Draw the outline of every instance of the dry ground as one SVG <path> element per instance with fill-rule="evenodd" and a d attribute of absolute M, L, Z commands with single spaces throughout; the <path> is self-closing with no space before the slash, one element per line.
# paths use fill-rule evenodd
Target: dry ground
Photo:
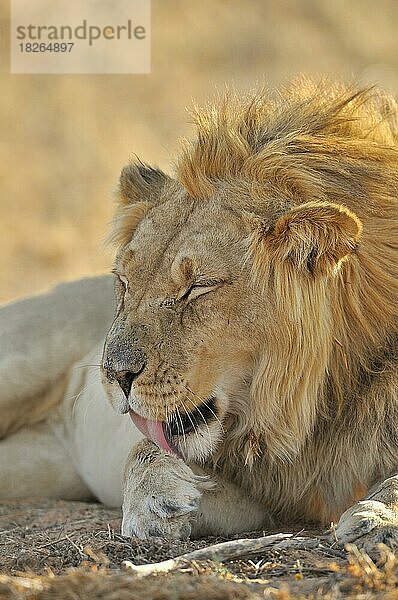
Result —
<path fill-rule="evenodd" d="M 15 76 L 8 73 L 8 10 L 6 1 L 0 4 L 0 86 L 1 167 L 0 226 L 0 301 L 37 291 L 58 281 L 111 269 L 112 252 L 101 245 L 112 213 L 111 192 L 121 167 L 134 151 L 144 160 L 170 170 L 178 145 L 178 138 L 191 132 L 185 107 L 194 99 L 202 102 L 227 83 L 245 89 L 267 82 L 273 86 L 301 72 L 356 79 L 363 84 L 377 83 L 398 94 L 398 1 L 392 0 L 207 0 L 152 0 L 152 74 L 145 76 Z M 363 599 L 378 594 L 386 598 L 398 597 L 392 590 L 397 580 L 397 566 L 391 556 L 385 565 L 377 567 L 364 557 L 346 556 L 327 547 L 287 554 L 270 552 L 224 565 L 198 563 L 187 565 L 186 572 L 142 580 L 119 569 L 124 558 L 144 563 L 180 554 L 215 540 L 184 544 L 140 543 L 119 537 L 119 513 L 93 505 L 37 501 L 33 504 L 0 504 L 0 599 L 102 598 L 108 600 L 144 600 L 256 598 L 274 596 L 287 599 L 286 581 L 293 592 L 309 597 L 311 590 L 334 597 L 350 595 Z"/>
<path fill-rule="evenodd" d="M 225 540 L 212 538 L 195 541 L 168 542 L 158 539 L 144 542 L 134 539 L 126 539 L 119 534 L 120 522 L 120 511 L 95 504 L 41 500 L 28 502 L 0 502 L 0 599 L 26 600 L 53 599 L 153 600 L 244 599 L 305 597 L 340 598 L 398 598 L 398 562 L 391 553 L 382 552 L 378 564 L 354 549 L 348 555 L 319 533 L 319 543 L 313 544 L 317 531 L 296 531 L 297 536 L 308 537 L 308 547 L 298 550 L 270 550 L 228 561 L 186 561 L 172 573 L 141 577 L 121 565 L 126 560 L 138 565 L 157 562 L 193 551 Z M 255 532 L 247 536 L 261 536 L 264 532 Z"/>

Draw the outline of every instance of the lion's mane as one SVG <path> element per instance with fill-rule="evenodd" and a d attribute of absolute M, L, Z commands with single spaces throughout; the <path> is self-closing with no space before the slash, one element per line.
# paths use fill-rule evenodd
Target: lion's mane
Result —
<path fill-rule="evenodd" d="M 258 467 L 275 485 L 273 504 L 288 505 L 293 498 L 303 498 L 311 485 L 320 491 L 303 512 L 330 518 L 330 507 L 343 510 L 356 485 L 359 496 L 363 491 L 363 484 L 396 467 L 391 420 L 398 418 L 395 404 L 397 347 L 398 139 L 397 108 L 393 99 L 377 90 L 316 83 L 303 79 L 271 96 L 267 91 L 244 98 L 228 94 L 215 105 L 193 112 L 197 128 L 197 139 L 186 144 L 177 166 L 177 179 L 191 197 L 202 203 L 216 193 L 253 223 L 254 228 L 246 259 L 251 260 L 254 278 L 273 301 L 272 347 L 265 348 L 251 386 L 250 410 L 242 410 L 230 424 L 229 437 L 216 460 L 249 488 L 265 484 L 231 466 L 230 456 L 243 456 L 246 464 L 266 459 L 268 466 Z M 121 182 L 122 199 L 116 221 L 116 238 L 121 241 L 146 211 L 146 202 L 138 202 L 135 209 L 123 202 L 123 176 Z M 264 210 L 264 195 L 279 213 L 276 224 L 265 229 L 259 216 Z M 307 217 L 313 210 L 317 227 L 307 228 L 299 208 L 305 204 Z M 335 479 L 326 502 L 324 475 L 328 470 Z M 366 459 L 360 460 L 360 443 L 366 443 Z M 296 481 L 287 471 L 295 464 Z M 151 190 L 151 181 L 146 181 L 146 194 Z"/>

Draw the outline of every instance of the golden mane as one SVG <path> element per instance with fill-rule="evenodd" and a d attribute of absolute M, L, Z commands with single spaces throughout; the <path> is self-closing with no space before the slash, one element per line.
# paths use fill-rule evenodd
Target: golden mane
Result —
<path fill-rule="evenodd" d="M 294 198 L 296 178 L 300 194 L 304 183 L 312 188 L 314 196 L 325 195 L 329 170 L 334 177 L 338 174 L 351 192 L 355 182 L 351 180 L 351 161 L 358 161 L 358 166 L 363 158 L 379 160 L 384 158 L 388 163 L 392 156 L 383 153 L 383 145 L 390 149 L 396 145 L 398 137 L 398 115 L 395 100 L 390 96 L 372 88 L 358 89 L 324 83 L 317 84 L 302 78 L 272 95 L 266 92 L 242 97 L 229 93 L 214 104 L 203 108 L 194 107 L 193 118 L 197 128 L 197 138 L 192 142 L 185 142 L 185 149 L 178 162 L 178 179 L 193 198 L 205 198 L 212 195 L 220 182 L 237 178 L 261 182 L 275 179 L 278 186 L 283 185 L 289 193 L 289 199 Z M 333 158 L 343 162 L 338 169 L 326 168 Z M 324 178 L 318 177 L 325 166 Z M 344 149 L 347 153 L 346 158 L 341 153 Z M 334 178 L 333 189 L 337 183 Z"/>
<path fill-rule="evenodd" d="M 266 351 L 253 382 L 251 414 L 243 416 L 235 431 L 238 444 L 246 443 L 248 455 L 252 452 L 253 440 L 261 437 L 270 454 L 289 461 L 298 452 L 313 429 L 319 414 L 337 415 L 352 403 L 360 406 L 352 427 L 360 427 L 360 415 L 372 410 L 375 429 L 386 415 L 380 399 L 369 392 L 374 378 L 380 376 L 397 348 L 398 264 L 396 253 L 398 234 L 397 194 L 398 188 L 397 106 L 392 98 L 374 89 L 360 90 L 301 81 L 271 97 L 265 93 L 241 100 L 229 95 L 214 107 L 196 111 L 197 139 L 186 146 L 178 165 L 178 179 L 192 197 L 203 200 L 216 194 L 228 196 L 228 202 L 260 220 L 251 245 L 254 275 L 275 300 L 275 330 L 268 333 L 273 355 Z M 332 203 L 340 213 L 353 217 L 353 245 L 349 260 L 340 260 L 332 273 L 312 273 L 296 267 L 271 245 L 275 230 L 262 229 L 261 218 L 270 202 L 279 218 L 295 207 L 309 203 L 321 208 Z M 362 397 L 366 388 L 366 407 Z M 242 441 L 243 429 L 246 433 L 246 442 Z"/>

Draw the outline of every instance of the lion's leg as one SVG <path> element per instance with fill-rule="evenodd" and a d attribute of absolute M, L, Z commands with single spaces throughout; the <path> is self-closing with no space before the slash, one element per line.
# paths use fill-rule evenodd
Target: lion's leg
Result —
<path fill-rule="evenodd" d="M 91 499 L 93 496 L 72 465 L 72 461 L 46 422 L 23 428 L 0 442 L 0 499 L 23 498 L 34 496 L 40 496 L 59 499 L 80 500 Z"/>
<path fill-rule="evenodd" d="M 133 535 L 143 538 L 154 536 L 174 538 L 186 537 L 191 534 L 196 537 L 207 535 L 226 535 L 259 528 L 269 523 L 264 509 L 247 498 L 243 492 L 231 484 L 211 481 L 203 469 L 195 466 L 195 472 L 179 458 L 161 451 L 154 443 L 148 440 L 143 440 L 132 449 L 126 464 L 124 484 L 122 535 Z"/>
<path fill-rule="evenodd" d="M 104 337 L 112 318 L 114 302 L 112 277 L 104 276 L 62 284 L 48 293 L 8 304 L 0 308 L 0 439 L 23 426 L 37 421 L 42 418 L 53 405 L 58 403 L 63 397 L 62 386 L 66 383 L 63 379 L 70 366 L 85 355 L 94 345 Z"/>
<path fill-rule="evenodd" d="M 200 499 L 197 513 L 192 522 L 192 537 L 196 538 L 208 535 L 228 535 L 261 529 L 271 529 L 275 527 L 275 523 L 263 506 L 249 498 L 243 491 L 232 483 L 218 478 L 213 487 L 203 493 Z M 193 469 L 195 473 L 206 473 L 200 468 L 195 465 Z"/>
<path fill-rule="evenodd" d="M 379 543 L 384 543 L 396 550 L 398 546 L 398 474 L 387 479 L 379 485 L 374 487 L 365 499 L 357 503 L 344 512 L 340 519 L 336 529 L 336 537 L 340 544 L 353 543 L 371 553 Z"/>

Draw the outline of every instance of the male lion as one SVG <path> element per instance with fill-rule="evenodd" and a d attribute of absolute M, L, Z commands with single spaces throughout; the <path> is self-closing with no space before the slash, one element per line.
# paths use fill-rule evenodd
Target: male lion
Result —
<path fill-rule="evenodd" d="M 397 360 L 398 182 L 397 109 L 393 100 L 377 92 L 301 82 L 273 97 L 263 93 L 248 100 L 226 99 L 218 106 L 196 114 L 198 139 L 182 151 L 175 179 L 139 162 L 123 168 L 113 237 L 119 246 L 115 266 L 116 312 L 104 345 L 101 368 L 103 386 L 115 412 L 132 416 L 116 416 L 104 400 L 99 378 L 101 339 L 110 324 L 113 307 L 110 277 L 63 285 L 50 295 L 7 306 L 0 313 L 3 340 L 1 351 L 0 425 L 4 438 L 0 443 L 0 497 L 35 495 L 82 499 L 94 496 L 111 506 L 122 502 L 122 467 L 128 453 L 123 482 L 123 534 L 143 537 L 224 534 L 300 521 L 336 522 L 339 543 L 353 541 L 367 548 L 379 541 L 398 544 L 398 433 Z"/>

